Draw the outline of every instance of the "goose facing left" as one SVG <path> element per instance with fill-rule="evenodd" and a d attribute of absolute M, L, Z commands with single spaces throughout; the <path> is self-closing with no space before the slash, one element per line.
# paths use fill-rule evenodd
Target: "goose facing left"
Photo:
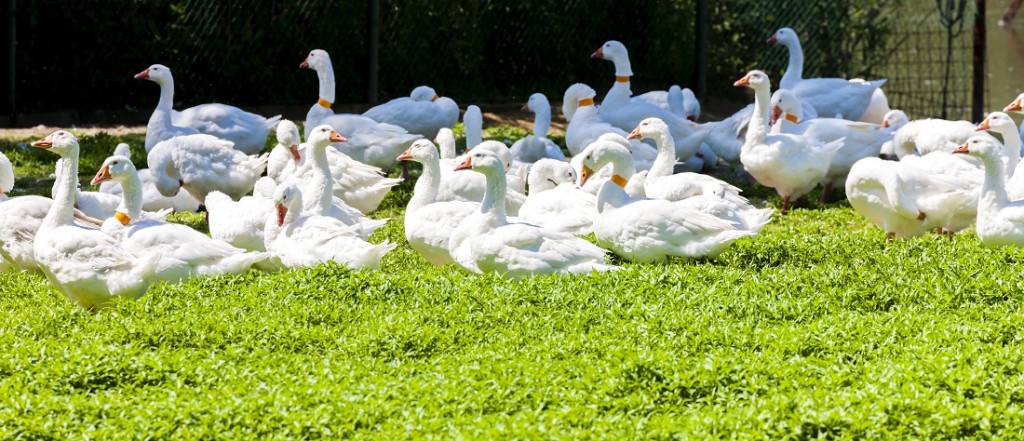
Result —
<path fill-rule="evenodd" d="M 97 229 L 74 224 L 73 196 L 77 187 L 79 152 L 78 140 L 71 133 L 61 130 L 32 143 L 33 147 L 42 148 L 58 154 L 62 165 L 58 176 L 54 201 L 35 236 L 34 254 L 42 271 L 58 290 L 82 307 L 92 310 L 97 310 L 107 305 L 116 297 L 136 298 L 144 294 L 150 285 L 160 257 L 158 253 L 139 255 L 130 253 L 112 237 Z"/>

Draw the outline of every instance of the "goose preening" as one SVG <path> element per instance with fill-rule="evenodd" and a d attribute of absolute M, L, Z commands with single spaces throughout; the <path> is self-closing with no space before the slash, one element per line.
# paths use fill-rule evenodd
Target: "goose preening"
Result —
<path fill-rule="evenodd" d="M 434 89 L 428 86 L 419 86 L 412 91 L 410 97 L 398 98 L 372 108 L 361 114 L 378 122 L 391 124 L 401 127 L 411 133 L 430 139 L 434 139 L 441 128 L 452 128 L 458 120 L 459 110 L 457 105 L 451 98 L 438 96 Z"/>
<path fill-rule="evenodd" d="M 79 145 L 76 138 L 69 132 L 61 130 L 32 143 L 32 146 L 50 151 L 59 155 L 61 165 L 53 201 L 34 238 L 33 251 L 40 269 L 59 291 L 82 307 L 92 310 L 100 309 L 116 297 L 136 298 L 144 294 L 152 282 L 160 259 L 160 253 L 134 254 L 128 251 L 113 237 L 94 227 L 85 227 L 74 222 L 73 198 L 78 184 Z"/>
<path fill-rule="evenodd" d="M 180 111 L 173 111 L 174 81 L 170 68 L 159 64 L 155 64 L 135 75 L 135 79 L 147 79 L 160 85 L 160 99 L 147 125 L 145 149 L 148 153 L 159 142 L 175 136 L 202 133 L 231 141 L 235 148 L 247 154 L 255 154 L 263 149 L 269 132 L 278 122 L 280 115 L 268 118 L 228 105 L 217 103 L 202 104 Z"/>
<path fill-rule="evenodd" d="M 551 107 L 546 96 L 540 93 L 533 93 L 521 110 L 529 110 L 535 114 L 533 133 L 513 143 L 510 150 L 514 160 L 527 163 L 533 163 L 543 158 L 551 158 L 562 161 L 567 161 L 566 157 L 559 146 L 547 137 L 551 122 Z"/>
<path fill-rule="evenodd" d="M 967 154 L 980 159 L 985 168 L 985 178 L 978 201 L 976 231 L 980 241 L 984 246 L 991 247 L 1011 245 L 1024 246 L 1024 200 L 1011 200 L 1008 196 L 1005 178 L 1006 174 L 1003 151 L 1004 147 L 991 137 L 974 136 L 954 150 L 954 154 Z"/>
<path fill-rule="evenodd" d="M 497 273 L 510 277 L 522 277 L 540 274 L 567 273 L 577 274 L 619 269 L 604 262 L 606 251 L 581 238 L 528 223 L 511 221 L 506 217 L 505 202 L 506 183 L 504 166 L 499 158 L 490 151 L 473 149 L 456 169 L 467 173 L 477 172 L 485 175 L 487 184 L 485 197 L 478 211 L 465 218 L 452 233 L 449 248 L 453 260 L 468 271 L 475 273 Z"/>
<path fill-rule="evenodd" d="M 333 66 L 327 52 L 319 49 L 312 50 L 299 67 L 313 69 L 317 74 L 319 82 L 319 99 L 310 109 L 307 114 L 304 127 L 306 138 L 314 127 L 326 124 L 345 136 L 348 141 L 342 145 L 336 146 L 339 150 L 355 160 L 387 170 L 395 165 L 395 158 L 417 139 L 422 137 L 396 125 L 382 122 L 360 115 L 350 114 L 335 114 L 331 108 L 335 99 L 335 84 Z"/>
<path fill-rule="evenodd" d="M 672 85 L 667 91 L 659 90 L 651 91 L 632 97 L 633 100 L 643 101 L 667 110 L 678 116 L 691 121 L 696 122 L 700 115 L 700 104 L 695 95 L 689 88 L 682 88 L 678 85 Z"/>
<path fill-rule="evenodd" d="M 904 123 L 893 135 L 893 146 L 895 155 L 901 159 L 909 155 L 924 156 L 933 152 L 943 152 L 948 153 L 963 143 L 971 136 L 975 134 L 975 125 L 967 121 L 951 121 L 940 119 L 921 119 Z M 901 117 L 897 114 L 894 118 L 898 121 Z"/>
<path fill-rule="evenodd" d="M 156 271 L 151 278 L 158 281 L 179 282 L 194 276 L 204 276 L 222 274 L 237 274 L 245 271 L 268 256 L 262 253 L 252 253 L 206 235 L 184 225 L 165 222 L 161 220 L 144 218 L 142 210 L 142 185 L 134 165 L 129 158 L 122 156 L 111 156 L 105 160 L 92 181 L 93 185 L 112 180 L 118 182 L 123 190 L 121 201 L 115 214 L 104 222 L 103 231 L 119 239 L 125 250 L 136 255 L 156 253 L 160 256 Z"/>
<path fill-rule="evenodd" d="M 587 234 L 593 231 L 594 216 L 596 212 L 596 196 L 585 191 L 576 186 L 577 175 L 571 164 L 549 158 L 541 158 L 531 167 L 528 178 L 529 186 L 529 193 L 519 212 L 519 218 L 525 222 L 538 225 L 545 228 L 577 235 Z"/>
<path fill-rule="evenodd" d="M 168 209 L 178 212 L 186 211 L 196 212 L 202 204 L 184 189 L 179 190 L 177 194 L 171 197 L 163 196 L 155 186 L 155 180 L 148 169 L 137 170 L 137 174 L 142 186 L 143 201 L 142 210 L 152 212 Z M 99 192 L 120 196 L 122 192 L 121 185 L 111 179 L 100 183 Z M 120 143 L 114 150 L 113 156 L 122 156 L 131 159 L 131 152 L 128 143 Z"/>
<path fill-rule="evenodd" d="M 686 208 L 668 200 L 629 196 L 623 189 L 635 171 L 632 158 L 628 150 L 619 143 L 603 141 L 591 144 L 583 153 L 580 176 L 581 184 L 585 184 L 595 170 L 599 170 L 610 164 L 613 176 L 602 185 L 597 197 L 597 212 L 594 222 L 594 231 L 598 244 L 631 261 L 644 262 L 661 262 L 672 256 L 697 258 L 717 256 L 736 240 L 743 237 L 756 235 L 755 231 L 741 229 L 732 222 Z"/>
<path fill-rule="evenodd" d="M 442 265 L 452 260 L 448 248 L 451 234 L 467 216 L 479 210 L 480 202 L 454 200 L 442 201 L 437 199 L 442 175 L 438 149 L 429 140 L 418 140 L 397 158 L 400 161 L 413 161 L 422 164 L 423 170 L 416 183 L 404 215 L 404 226 L 405 236 L 411 248 L 422 256 L 429 262 L 436 265 Z M 454 143 L 451 148 L 454 155 Z"/>
<path fill-rule="evenodd" d="M 740 160 L 747 172 L 763 185 L 774 188 L 783 199 L 783 205 L 779 213 L 785 215 L 791 201 L 809 192 L 825 177 L 833 157 L 843 145 L 843 139 L 825 143 L 798 135 L 780 134 L 769 134 L 770 80 L 764 72 L 753 70 L 736 82 L 735 86 L 745 86 L 755 90 L 755 105 L 741 152 Z"/>
<path fill-rule="evenodd" d="M 375 269 L 379 267 L 380 261 L 386 253 L 398 246 L 388 242 L 373 244 L 361 239 L 355 229 L 332 217 L 303 213 L 303 192 L 293 180 L 277 187 L 273 195 L 273 201 L 277 213 L 266 220 L 265 231 L 265 248 L 272 258 L 286 268 L 308 267 L 331 261 L 354 269 L 369 268 Z"/>
<path fill-rule="evenodd" d="M 177 136 L 160 142 L 150 151 L 147 160 L 150 172 L 155 180 L 154 185 L 161 194 L 168 197 L 174 196 L 183 188 L 198 201 L 204 201 L 207 194 L 213 191 L 220 191 L 236 199 L 246 195 L 266 168 L 268 155 L 250 156 L 232 148 L 232 143 L 209 135 L 200 134 L 194 135 Z"/>
<path fill-rule="evenodd" d="M 388 178 L 380 168 L 357 161 L 335 148 L 325 149 L 326 160 L 333 183 L 332 188 L 333 195 L 364 214 L 375 211 L 392 187 L 401 183 L 401 179 Z M 301 142 L 297 126 L 289 120 L 282 120 L 278 125 L 276 132 L 278 143 L 270 153 L 267 171 L 269 176 L 277 182 L 282 183 L 291 178 L 307 181 L 312 178 L 315 168 L 310 156 L 311 147 L 306 143 Z"/>
<path fill-rule="evenodd" d="M 857 120 L 863 116 L 872 102 L 872 96 L 886 81 L 885 79 L 867 82 L 862 80 L 856 81 L 839 78 L 803 78 L 803 54 L 801 44 L 796 32 L 789 28 L 780 28 L 768 39 L 768 43 L 778 43 L 784 45 L 790 54 L 788 66 L 779 84 L 779 88 L 790 90 L 805 103 L 813 107 L 819 116 L 834 116 L 846 119 Z M 878 111 L 871 111 L 872 115 L 878 114 Z"/>

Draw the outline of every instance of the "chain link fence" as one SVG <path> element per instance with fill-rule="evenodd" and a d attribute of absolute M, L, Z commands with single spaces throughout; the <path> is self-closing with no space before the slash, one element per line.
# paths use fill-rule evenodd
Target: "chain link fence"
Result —
<path fill-rule="evenodd" d="M 629 49 L 634 72 L 633 89 L 638 93 L 675 84 L 693 88 L 706 77 L 706 95 L 744 103 L 750 98 L 730 84 L 750 68 L 764 69 L 777 83 L 787 63 L 787 50 L 764 42 L 779 27 L 793 27 L 801 37 L 805 54 L 805 77 L 830 76 L 890 79 L 885 87 L 891 106 L 905 109 L 912 117 L 969 118 L 971 106 L 973 0 L 834 0 L 826 3 L 797 0 L 660 0 L 620 1 L 379 0 L 379 20 L 372 21 L 374 0 L 90 0 L 72 3 L 56 0 L 19 1 L 15 17 L 17 48 L 13 56 L 14 91 L 17 112 L 30 114 L 72 109 L 85 122 L 101 111 L 136 112 L 143 122 L 158 99 L 153 85 L 130 77 L 155 62 L 169 65 L 176 76 L 176 106 L 215 101 L 241 105 L 308 105 L 315 99 L 316 75 L 296 68 L 311 48 L 323 48 L 332 55 L 338 86 L 337 102 L 367 104 L 375 95 L 379 101 L 406 95 L 416 85 L 427 84 L 462 104 L 523 102 L 532 92 L 542 92 L 558 103 L 567 85 L 583 81 L 603 92 L 613 76 L 610 63 L 590 60 L 589 54 L 607 39 L 621 40 Z M 706 41 L 698 40 L 697 21 L 702 7 L 707 9 L 710 24 Z M 374 32 L 379 36 L 377 78 L 374 82 L 369 43 Z M 708 50 L 704 66 L 696 62 L 700 47 Z M 3 51 L 9 56 L 10 40 Z"/>

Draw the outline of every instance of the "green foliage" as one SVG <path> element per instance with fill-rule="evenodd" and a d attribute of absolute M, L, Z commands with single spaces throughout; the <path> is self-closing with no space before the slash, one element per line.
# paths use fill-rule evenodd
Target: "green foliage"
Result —
<path fill-rule="evenodd" d="M 391 192 L 374 217 L 392 219 L 370 239 L 399 243 L 376 271 L 353 271 L 333 265 L 276 273 L 195 279 L 180 285 L 156 285 L 144 296 L 93 316 L 67 301 L 40 275 L 0 273 L 0 438 L 424 438 L 680 438 L 857 439 L 1013 438 L 1024 429 L 1024 375 L 1020 270 L 1024 249 L 983 249 L 972 232 L 951 238 L 928 236 L 884 244 L 884 234 L 841 202 L 798 209 L 774 221 L 756 238 L 741 240 L 717 259 L 650 265 L 624 263 L 620 272 L 582 276 L 543 276 L 520 280 L 466 274 L 454 265 L 431 266 L 405 245 L 401 216 L 413 184 L 407 181 Z M 745 193 L 760 205 L 771 192 L 744 184 Z M 85 145 L 112 147 L 118 138 L 83 137 Z M 201 226 L 203 215 L 177 214 L 173 220 Z"/>

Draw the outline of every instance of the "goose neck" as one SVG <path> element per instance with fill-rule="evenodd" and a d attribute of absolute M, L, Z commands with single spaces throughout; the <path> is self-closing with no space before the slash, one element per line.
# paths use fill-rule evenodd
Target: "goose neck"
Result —
<path fill-rule="evenodd" d="M 551 110 L 549 106 L 544 106 L 541 108 L 536 110 L 533 132 L 538 137 L 546 138 L 550 128 L 551 122 Z"/>
<path fill-rule="evenodd" d="M 979 202 L 979 216 L 982 212 L 998 210 L 1007 204 L 1008 198 L 1006 188 L 1004 168 L 1002 158 L 982 157 L 985 167 L 985 177 Z"/>
<path fill-rule="evenodd" d="M 786 71 L 780 81 L 779 87 L 783 89 L 790 89 L 803 79 L 803 70 L 804 58 L 801 45 L 798 39 L 784 43 L 789 53 L 789 59 Z"/>
<path fill-rule="evenodd" d="M 311 145 L 312 152 L 310 152 L 313 178 L 310 184 L 312 191 L 310 198 L 311 202 L 315 202 L 310 211 L 312 214 L 323 215 L 327 213 L 331 208 L 333 204 L 332 181 L 327 155 L 327 149 L 330 145 Z"/>
<path fill-rule="evenodd" d="M 335 87 L 336 89 L 335 78 L 332 65 L 328 63 L 323 67 L 316 69 L 319 82 L 319 99 L 320 99 L 332 104 L 335 102 L 336 94 Z"/>
<path fill-rule="evenodd" d="M 765 141 L 768 131 L 769 105 L 768 86 L 764 85 L 760 85 L 754 88 L 755 92 L 755 102 L 746 137 L 746 145 L 756 145 L 761 144 Z"/>
<path fill-rule="evenodd" d="M 506 203 L 505 203 L 507 188 L 506 177 L 504 173 L 496 170 L 495 172 L 486 174 L 486 185 L 484 197 L 481 204 L 481 212 L 488 216 L 493 223 L 502 223 L 506 222 Z"/>
<path fill-rule="evenodd" d="M 136 173 L 133 173 L 122 181 L 119 182 L 122 188 L 122 199 L 116 211 L 129 215 L 130 219 L 136 220 L 141 218 L 142 211 L 143 197 L 141 186 L 141 181 Z"/>
<path fill-rule="evenodd" d="M 53 190 L 53 203 L 43 222 L 43 226 L 50 228 L 55 228 L 62 225 L 67 225 L 72 222 L 75 200 L 77 196 L 78 183 L 77 179 L 78 173 L 78 149 L 71 149 L 59 159 L 57 168 L 58 174 Z"/>
<path fill-rule="evenodd" d="M 408 205 L 408 210 L 419 208 L 435 202 L 437 193 L 440 185 L 440 162 L 437 158 L 433 156 L 422 162 L 423 170 L 414 187 L 414 191 Z"/>
<path fill-rule="evenodd" d="M 651 137 L 656 142 L 658 153 L 654 161 L 648 174 L 648 179 L 668 176 L 674 173 L 674 165 L 677 161 L 676 151 L 674 141 L 666 132 L 659 131 Z"/>

